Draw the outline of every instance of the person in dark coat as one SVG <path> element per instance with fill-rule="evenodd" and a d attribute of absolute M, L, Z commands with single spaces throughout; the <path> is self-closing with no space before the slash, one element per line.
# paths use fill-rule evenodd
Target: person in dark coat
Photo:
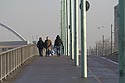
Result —
<path fill-rule="evenodd" d="M 42 56 L 43 56 L 42 53 L 42 51 L 44 47 L 44 43 L 41 37 L 40 36 L 38 43 L 37 41 L 37 46 L 39 51 L 39 55 Z"/>
<path fill-rule="evenodd" d="M 60 37 L 59 36 L 58 34 L 55 40 L 54 47 L 56 47 L 57 51 L 57 56 L 60 56 L 61 52 L 61 47 L 63 47 L 63 43 Z"/>

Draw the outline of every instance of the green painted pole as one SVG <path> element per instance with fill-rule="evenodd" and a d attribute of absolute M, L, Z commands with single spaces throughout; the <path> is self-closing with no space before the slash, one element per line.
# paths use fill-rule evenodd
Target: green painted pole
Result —
<path fill-rule="evenodd" d="M 67 50 L 66 53 L 67 51 L 67 56 L 69 56 L 69 33 L 68 20 L 69 20 L 68 17 L 68 0 L 66 0 L 66 26 L 67 34 L 66 32 L 67 40 Z"/>
<path fill-rule="evenodd" d="M 68 56 L 70 56 L 70 0 L 66 0 L 68 1 Z"/>
<path fill-rule="evenodd" d="M 66 54 L 66 5 L 65 0 L 63 0 L 63 7 L 64 11 L 63 9 L 64 15 L 64 29 L 63 27 L 64 31 L 63 35 L 64 33 L 64 46 L 65 44 L 64 48 L 65 46 L 64 51 L 65 56 Z"/>
<path fill-rule="evenodd" d="M 68 12 L 68 56 L 70 56 L 70 0 L 67 0 Z"/>
<path fill-rule="evenodd" d="M 78 4 L 79 0 L 74 0 L 74 55 L 75 65 L 78 66 L 79 66 L 79 60 L 78 49 L 79 51 L 78 44 L 78 12 L 79 4 L 78 6 L 79 2 Z"/>
<path fill-rule="evenodd" d="M 64 10 L 65 16 L 65 55 L 67 55 L 67 17 L 66 10 L 67 12 L 66 7 L 66 0 L 64 0 L 64 4 L 65 12 Z"/>
<path fill-rule="evenodd" d="M 74 61 L 74 2 L 75 1 L 71 0 L 71 19 L 72 17 L 71 26 L 71 30 L 72 36 L 71 37 L 72 41 L 71 46 L 72 44 L 72 58 Z"/>
<path fill-rule="evenodd" d="M 120 22 L 119 35 L 119 83 L 125 83 L 125 31 L 124 33 L 125 27 L 125 0 L 119 0 L 119 4 L 120 18 Z"/>
<path fill-rule="evenodd" d="M 70 4 L 69 2 L 70 8 L 70 59 L 74 59 L 72 57 L 73 52 L 72 54 L 72 0 L 70 0 Z"/>
<path fill-rule="evenodd" d="M 65 20 L 64 22 L 64 6 L 63 8 L 64 4 L 64 2 L 65 1 L 61 0 L 61 39 L 62 39 L 64 46 L 65 44 L 65 40 L 64 36 L 65 38 L 64 32 L 65 34 L 64 27 L 65 25 L 64 24 Z M 61 54 L 64 54 L 64 49 L 65 48 L 61 49 Z"/>
<path fill-rule="evenodd" d="M 63 9 L 62 4 L 62 0 L 61 1 L 61 24 L 60 22 L 61 26 L 60 34 L 61 36 L 61 40 L 63 37 Z"/>
<path fill-rule="evenodd" d="M 72 9 L 71 7 L 72 15 L 72 32 L 71 30 L 72 34 L 72 59 L 74 59 L 74 1 L 73 0 L 71 1 L 71 5 Z"/>
<path fill-rule="evenodd" d="M 64 33 L 63 35 L 64 31 L 64 6 L 63 8 L 64 4 L 63 6 L 64 2 L 63 0 L 62 1 L 62 41 L 65 46 L 64 41 Z M 63 52 L 64 54 L 64 50 L 63 48 Z"/>
<path fill-rule="evenodd" d="M 62 38 L 64 46 L 63 52 L 64 50 L 64 55 L 66 55 L 66 20 L 65 7 L 65 0 L 62 0 L 62 5 L 63 9 L 62 7 L 63 11 L 62 9 L 63 14 L 62 12 L 63 16 L 63 32 L 62 35 L 63 33 L 63 38 Z"/>
<path fill-rule="evenodd" d="M 81 77 L 86 78 L 87 78 L 87 54 L 86 41 L 86 0 L 81 0 Z"/>

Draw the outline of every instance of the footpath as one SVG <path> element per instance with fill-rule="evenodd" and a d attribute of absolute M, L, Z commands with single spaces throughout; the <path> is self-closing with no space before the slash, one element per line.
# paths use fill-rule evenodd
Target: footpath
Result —
<path fill-rule="evenodd" d="M 117 77 L 117 73 L 112 72 L 112 67 L 107 64 L 105 67 L 104 64 L 102 64 L 101 65 L 102 60 L 100 60 L 101 62 L 97 62 L 99 61 L 98 58 L 94 57 L 88 57 L 88 74 L 88 78 L 81 78 L 80 70 L 80 66 L 78 67 L 74 66 L 74 61 L 72 60 L 70 60 L 70 58 L 66 56 L 62 56 L 58 57 L 56 56 L 44 57 L 36 56 L 32 61 L 32 62 L 26 65 L 17 75 L 14 80 L 10 82 L 15 83 L 118 83 Z M 5 81 L 4 83 L 11 83 L 6 81 Z"/>

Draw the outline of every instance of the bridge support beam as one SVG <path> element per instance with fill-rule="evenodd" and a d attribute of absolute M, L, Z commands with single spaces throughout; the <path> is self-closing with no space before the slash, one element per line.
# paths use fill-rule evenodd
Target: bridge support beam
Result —
<path fill-rule="evenodd" d="M 119 0 L 119 4 L 120 18 L 120 22 L 119 35 L 119 83 L 125 83 L 125 0 Z"/>
<path fill-rule="evenodd" d="M 81 0 L 81 77 L 87 78 L 87 54 L 86 41 L 86 0 Z"/>

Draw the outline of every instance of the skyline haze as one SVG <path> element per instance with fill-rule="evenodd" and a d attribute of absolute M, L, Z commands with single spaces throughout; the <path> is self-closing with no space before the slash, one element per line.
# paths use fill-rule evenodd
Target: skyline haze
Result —
<path fill-rule="evenodd" d="M 31 42 L 33 40 L 38 40 L 37 38 L 41 36 L 43 39 L 44 41 L 46 36 L 49 36 L 53 42 L 57 34 L 59 34 L 60 30 L 60 8 L 61 0 L 1 0 L 0 3 L 0 12 L 1 10 L 0 17 L 0 22 L 5 24 L 17 32 L 27 40 L 28 40 Z M 118 3 L 118 0 L 88 0 L 90 3 L 90 8 L 87 13 L 87 46 L 94 46 L 96 42 L 97 41 L 101 40 L 102 33 L 103 34 L 105 35 L 105 38 L 110 38 L 110 26 L 112 23 L 114 27 L 114 5 L 115 7 Z M 5 29 L 1 28 L 0 29 L 0 35 L 1 33 L 0 39 L 1 41 L 8 40 L 19 40 L 15 35 Z M 105 27 L 102 29 L 97 29 L 97 27 L 100 27 L 103 26 Z M 79 1 L 80 3 L 80 0 Z M 79 28 L 80 30 L 80 27 Z"/>

